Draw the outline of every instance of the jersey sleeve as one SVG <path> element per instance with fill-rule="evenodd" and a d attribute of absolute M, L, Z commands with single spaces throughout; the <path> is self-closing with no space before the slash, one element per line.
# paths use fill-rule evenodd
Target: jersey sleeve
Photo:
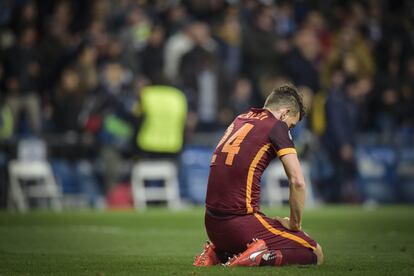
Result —
<path fill-rule="evenodd" d="M 279 158 L 286 154 L 295 153 L 296 155 L 296 150 L 293 142 L 287 125 L 283 122 L 278 122 L 276 123 L 275 123 L 271 130 L 269 134 L 269 138 L 271 142 L 271 143 L 276 151 L 276 153 Z"/>

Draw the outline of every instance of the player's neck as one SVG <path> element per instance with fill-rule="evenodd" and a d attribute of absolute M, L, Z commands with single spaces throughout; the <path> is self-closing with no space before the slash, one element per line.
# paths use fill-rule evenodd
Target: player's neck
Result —
<path fill-rule="evenodd" d="M 263 108 L 269 111 L 276 119 L 280 120 L 282 113 L 282 111 L 281 110 L 275 111 L 274 111 L 268 108 Z"/>

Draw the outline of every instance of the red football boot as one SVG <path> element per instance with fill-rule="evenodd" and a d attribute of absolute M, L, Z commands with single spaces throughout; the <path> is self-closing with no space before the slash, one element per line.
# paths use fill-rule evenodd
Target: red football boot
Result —
<path fill-rule="evenodd" d="M 211 266 L 220 264 L 220 261 L 215 251 L 215 245 L 210 242 L 208 240 L 204 246 L 204 250 L 201 254 L 196 256 L 193 265 L 196 266 Z"/>
<path fill-rule="evenodd" d="M 237 266 L 259 266 L 263 255 L 267 254 L 271 254 L 270 253 L 264 240 L 260 239 L 254 239 L 251 243 L 247 245 L 247 249 L 243 252 L 237 255 L 236 255 L 228 261 L 225 265 L 226 266 L 232 267 Z"/>

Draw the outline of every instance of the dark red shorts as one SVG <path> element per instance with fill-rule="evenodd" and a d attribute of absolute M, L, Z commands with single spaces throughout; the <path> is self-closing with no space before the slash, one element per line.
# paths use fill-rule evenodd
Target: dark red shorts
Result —
<path fill-rule="evenodd" d="M 245 251 L 247 243 L 251 242 L 253 238 L 263 239 L 270 250 L 280 250 L 283 256 L 281 265 L 294 264 L 315 264 L 317 260 L 316 256 L 313 252 L 317 245 L 316 242 L 302 231 L 294 232 L 286 229 L 276 220 L 267 217 L 260 213 L 245 215 L 223 215 L 207 211 L 205 217 L 205 225 L 208 236 L 211 242 L 215 245 L 217 253 L 223 259 L 230 255 L 236 254 Z"/>

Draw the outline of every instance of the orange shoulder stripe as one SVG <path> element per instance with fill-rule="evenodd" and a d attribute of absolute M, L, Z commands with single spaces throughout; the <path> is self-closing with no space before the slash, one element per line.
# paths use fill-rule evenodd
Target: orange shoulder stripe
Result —
<path fill-rule="evenodd" d="M 287 154 L 292 154 L 292 153 L 296 154 L 297 153 L 295 148 L 284 148 L 276 152 L 278 157 L 280 157 Z"/>

